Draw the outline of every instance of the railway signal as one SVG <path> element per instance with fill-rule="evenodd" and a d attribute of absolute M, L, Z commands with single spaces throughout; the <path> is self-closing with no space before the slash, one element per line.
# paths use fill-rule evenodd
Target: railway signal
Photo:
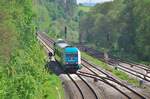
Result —
<path fill-rule="evenodd" d="M 65 41 L 67 41 L 67 26 L 65 26 L 65 33 L 64 31 L 65 35 Z"/>

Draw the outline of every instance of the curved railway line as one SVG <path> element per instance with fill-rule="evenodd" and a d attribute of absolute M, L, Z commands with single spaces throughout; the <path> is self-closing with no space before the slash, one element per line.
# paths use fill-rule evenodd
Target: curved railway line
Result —
<path fill-rule="evenodd" d="M 107 65 L 108 64 L 112 66 L 115 66 L 119 69 L 126 72 L 139 78 L 145 81 L 150 82 L 150 76 L 146 74 L 149 73 L 150 73 L 150 68 L 147 66 L 140 64 L 136 64 L 121 60 L 122 59 L 117 59 L 111 56 L 109 57 L 111 57 L 109 61 L 107 61 Z M 106 61 L 105 61 L 103 53 L 100 52 L 91 48 L 88 48 L 84 46 L 79 46 L 79 49 L 83 51 L 84 51 L 90 55 L 95 57 L 96 58 L 97 58 L 106 63 Z M 137 68 L 139 68 L 145 71 L 145 73 L 142 73 L 138 71 L 131 69 L 135 66 Z M 122 63 L 129 65 L 128 67 L 121 64 Z"/>
<path fill-rule="evenodd" d="M 98 68 L 92 64 L 87 61 L 88 60 L 82 59 L 82 61 L 83 61 L 87 64 L 82 63 L 82 65 L 94 74 L 94 75 L 91 76 L 94 76 L 95 75 L 96 77 L 102 79 L 102 81 L 103 81 L 111 86 L 117 90 L 129 99 L 132 99 L 132 97 L 128 95 L 116 87 L 112 84 L 107 81 L 108 80 L 118 84 L 119 85 L 127 89 L 133 93 L 134 94 L 138 96 L 139 97 L 141 98 L 139 99 L 146 99 L 146 98 L 134 90 L 125 85 L 115 78 L 104 71 Z M 95 69 L 101 73 L 102 73 L 107 76 L 105 77 L 100 76 L 100 75 L 90 68 L 87 66 L 93 67 L 91 68 Z M 79 73 L 86 74 L 88 73 L 81 72 Z M 87 74 L 90 75 L 92 74 Z"/>
<path fill-rule="evenodd" d="M 93 98 L 91 97 L 88 98 L 91 99 L 99 99 L 99 98 L 94 90 L 88 83 L 85 79 L 80 76 L 82 75 L 77 74 L 73 74 L 76 75 L 80 80 L 80 82 L 81 80 L 83 85 L 84 83 L 87 88 L 88 90 L 89 88 L 88 92 L 89 90 L 92 95 L 93 93 Z M 87 96 L 86 98 L 87 94 L 84 94 L 82 90 L 78 84 L 79 83 L 75 80 L 74 79 L 71 75 L 72 74 L 67 73 L 67 77 L 68 75 L 69 79 L 71 79 L 71 80 L 77 88 L 82 98 L 83 99 L 87 99 Z M 53 43 L 54 43 L 54 41 L 49 39 L 44 40 L 46 39 L 42 37 L 41 34 L 37 35 L 41 38 L 40 39 L 44 41 L 44 43 L 48 44 L 48 42 Z M 46 45 L 44 45 L 47 49 L 48 50 L 49 50 Z M 49 44 L 49 46 L 50 46 L 50 45 Z"/>
<path fill-rule="evenodd" d="M 76 82 L 70 75 L 71 74 L 67 74 L 68 76 L 75 85 L 79 91 L 81 95 L 82 99 L 85 99 L 83 93 L 80 88 Z"/>
<path fill-rule="evenodd" d="M 87 60 L 83 59 L 82 60 L 83 62 L 82 63 L 83 67 L 89 70 L 91 72 L 89 73 L 83 71 L 79 71 L 76 73 L 75 74 L 82 82 L 83 83 L 86 85 L 91 92 L 95 98 L 93 99 L 99 99 L 99 98 L 96 93 L 95 91 L 88 83 L 83 77 L 87 77 L 98 80 L 99 81 L 101 81 L 117 90 L 119 92 L 128 99 L 133 99 L 131 95 L 129 95 L 125 92 L 117 87 L 113 84 L 110 82 L 112 82 L 119 85 L 120 86 L 124 87 L 125 88 L 131 92 L 136 96 L 140 98 L 141 99 L 146 99 L 145 96 L 142 95 L 137 92 L 131 88 L 125 85 L 121 82 L 108 73 L 98 68 L 94 65 L 88 62 Z M 48 45 L 48 47 L 51 47 L 52 49 L 51 45 L 54 44 L 54 41 L 46 36 L 46 35 L 42 33 L 39 33 L 37 34 L 40 39 L 44 41 L 44 43 Z M 82 99 L 86 99 L 84 94 L 82 90 L 76 81 L 71 75 L 72 74 L 68 74 L 67 72 L 67 75 L 75 85 L 80 93 L 82 97 Z M 98 71 L 98 72 L 103 74 L 107 77 L 104 77 L 100 75 L 96 72 L 94 71 Z M 47 46 L 46 48 L 48 49 Z M 46 46 L 45 44 L 44 46 Z M 93 70 L 94 69 L 96 70 Z"/>
<path fill-rule="evenodd" d="M 89 97 L 89 98 L 91 98 L 91 99 L 99 99 L 95 91 L 94 90 L 88 83 L 86 80 L 83 79 L 81 76 L 81 75 L 78 74 L 72 74 L 75 75 L 83 82 L 82 84 L 85 84 L 85 86 L 87 86 L 88 88 L 91 92 L 93 94 L 93 98 L 92 97 Z M 74 78 L 72 77 L 71 74 L 67 74 L 67 75 L 71 80 L 73 82 L 78 89 L 82 97 L 82 99 L 87 99 L 88 97 L 86 97 L 88 95 L 86 94 L 82 91 L 82 88 L 80 88 L 80 86 L 78 85 L 78 82 L 76 80 L 74 80 Z M 81 83 L 81 82 L 80 83 Z"/>

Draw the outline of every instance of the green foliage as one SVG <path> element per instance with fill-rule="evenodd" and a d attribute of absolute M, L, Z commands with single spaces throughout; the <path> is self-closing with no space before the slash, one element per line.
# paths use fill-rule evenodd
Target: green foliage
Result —
<path fill-rule="evenodd" d="M 99 46 L 99 48 L 108 50 L 112 48 L 117 41 L 116 38 L 118 38 L 118 34 L 115 28 L 113 27 L 116 26 L 117 28 L 117 20 L 118 16 L 114 14 L 118 14 L 115 11 L 113 15 L 112 13 L 113 13 L 112 9 L 115 9 L 116 7 L 117 6 L 112 3 L 113 2 L 107 2 L 109 3 L 99 4 L 97 5 L 89 11 L 89 14 L 87 14 L 87 17 L 83 17 L 83 20 L 81 17 L 81 31 L 84 31 L 81 33 L 85 33 L 86 37 L 85 39 L 86 39 L 91 42 L 95 44 L 97 45 L 95 46 Z"/>
<path fill-rule="evenodd" d="M 34 11 L 35 11 L 37 16 L 34 20 L 35 24 L 37 24 L 38 30 L 40 31 L 44 31 L 50 35 L 52 37 L 56 39 L 59 38 L 63 38 L 64 40 L 64 31 L 66 25 L 68 30 L 67 35 L 67 40 L 73 42 L 77 42 L 78 40 L 78 28 L 77 11 L 76 0 L 43 0 L 33 0 L 34 2 L 34 7 L 33 5 Z"/>
<path fill-rule="evenodd" d="M 91 7 L 87 6 L 78 5 L 80 6 L 78 6 L 79 10 L 80 11 L 89 12 Z"/>
<path fill-rule="evenodd" d="M 114 53 L 122 54 L 121 56 L 127 57 L 131 59 L 131 55 L 133 59 L 138 59 L 148 61 L 150 60 L 150 45 L 149 41 L 150 35 L 149 30 L 150 32 L 150 24 L 149 26 L 150 20 L 150 15 L 149 8 L 150 2 L 149 0 L 145 0 L 141 2 L 140 0 L 115 0 L 112 2 L 107 2 L 102 4 L 98 4 L 94 7 L 85 15 L 81 17 L 80 26 L 80 32 L 81 38 L 85 41 L 89 41 L 89 42 L 94 44 L 101 50 L 105 49 L 106 53 L 108 51 L 112 53 L 116 52 Z"/>
<path fill-rule="evenodd" d="M 135 42 L 137 50 L 137 54 L 142 57 L 140 58 L 148 61 L 150 60 L 150 44 L 149 40 L 150 36 L 149 30 L 150 32 L 150 14 L 149 10 L 150 10 L 149 6 L 150 4 L 150 0 L 145 0 L 142 2 L 141 2 L 138 0 L 134 0 L 134 4 L 136 5 L 133 9 L 134 15 L 135 17 L 134 21 L 135 19 L 135 32 L 136 30 L 135 38 Z"/>
<path fill-rule="evenodd" d="M 37 16 L 39 16 L 34 13 L 32 8 L 34 3 L 30 0 L 10 0 L 12 1 L 5 0 L 1 0 L 0 3 L 0 22 L 1 20 L 0 27 L 0 59 L 0 98 L 3 99 L 55 99 L 59 98 L 59 94 L 63 99 L 63 95 L 61 83 L 57 76 L 51 74 L 51 75 L 46 71 L 44 65 L 46 64 L 44 60 L 46 59 L 45 53 L 44 52 L 42 48 L 38 43 L 36 39 L 36 37 L 34 33 L 34 24 L 35 24 L 37 20 L 33 20 Z M 44 18 L 44 19 L 48 18 L 48 16 Z M 35 23 L 32 22 L 34 21 Z M 44 28 L 46 27 L 41 27 Z"/>

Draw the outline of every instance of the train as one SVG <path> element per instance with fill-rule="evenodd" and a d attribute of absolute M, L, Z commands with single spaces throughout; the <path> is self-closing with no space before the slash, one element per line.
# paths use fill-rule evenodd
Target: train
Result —
<path fill-rule="evenodd" d="M 65 72 L 74 72 L 78 70 L 79 68 L 80 70 L 82 66 L 81 65 L 81 54 L 78 48 L 76 47 L 74 47 L 70 45 L 67 43 L 66 42 L 66 41 L 62 39 L 58 39 L 54 44 L 54 55 L 57 61 L 59 61 L 60 64 Z"/>

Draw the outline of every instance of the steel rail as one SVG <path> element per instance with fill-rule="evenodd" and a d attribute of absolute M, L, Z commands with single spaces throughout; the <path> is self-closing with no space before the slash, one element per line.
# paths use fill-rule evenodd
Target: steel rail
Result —
<path fill-rule="evenodd" d="M 77 76 L 88 86 L 94 95 L 95 97 L 95 99 L 99 99 L 97 95 L 96 94 L 96 93 L 90 85 L 78 74 L 76 73 Z"/>
<path fill-rule="evenodd" d="M 82 99 L 86 99 L 85 98 L 84 96 L 83 93 L 78 85 L 75 81 L 70 75 L 71 74 L 67 74 L 67 75 L 75 85 L 78 89 L 82 97 Z"/>
<path fill-rule="evenodd" d="M 106 73 L 95 66 L 84 59 L 84 62 L 88 63 L 87 64 L 100 72 L 105 74 L 105 76 L 106 74 L 108 78 L 109 77 L 115 81 L 119 84 L 132 92 L 138 96 L 142 98 L 140 99 L 147 99 L 145 97 L 138 93 L 134 90 L 123 84 L 111 76 Z M 90 71 L 94 73 L 94 74 L 100 76 L 92 70 L 90 68 Z M 86 66 L 83 64 L 82 64 L 82 65 Z M 82 60 L 83 60 L 83 59 L 82 58 Z"/>
<path fill-rule="evenodd" d="M 79 72 L 78 74 L 82 76 L 88 77 L 91 78 L 96 79 L 103 82 L 107 84 L 118 91 L 122 94 L 129 99 L 133 99 L 130 97 L 125 93 L 118 88 L 114 85 L 110 83 L 106 80 L 104 79 L 106 78 L 95 76 L 97 75 L 93 75 L 88 73 Z M 86 74 L 88 75 L 85 75 Z M 99 78 L 100 78 L 100 79 L 99 80 Z"/>

